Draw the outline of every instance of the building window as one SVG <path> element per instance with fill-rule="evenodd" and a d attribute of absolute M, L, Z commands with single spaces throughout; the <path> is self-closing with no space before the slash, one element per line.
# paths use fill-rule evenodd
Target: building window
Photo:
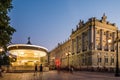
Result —
<path fill-rule="evenodd" d="M 92 63 L 92 59 L 89 55 L 88 60 L 88 65 L 91 65 Z"/>
<path fill-rule="evenodd" d="M 114 59 L 115 58 L 111 57 L 111 66 L 114 62 Z"/>
<path fill-rule="evenodd" d="M 106 35 L 106 32 L 104 32 L 104 35 Z"/>
<path fill-rule="evenodd" d="M 102 58 L 99 58 L 99 62 L 101 63 L 102 62 Z"/>
<path fill-rule="evenodd" d="M 112 36 L 111 32 L 110 35 L 111 36 Z"/>
<path fill-rule="evenodd" d="M 100 47 L 100 42 L 97 46 L 97 50 L 102 50 L 101 45 Z"/>
<path fill-rule="evenodd" d="M 105 57 L 105 63 L 108 63 L 108 59 L 109 58 Z"/>
<path fill-rule="evenodd" d="M 97 56 L 97 64 L 101 63 L 102 62 L 101 53 L 98 53 Z"/>
<path fill-rule="evenodd" d="M 102 58 L 100 58 L 102 57 L 98 58 L 98 63 L 101 63 L 102 62 Z"/>
<path fill-rule="evenodd" d="M 82 65 L 86 64 L 85 63 L 85 58 L 83 58 L 82 61 Z"/>
<path fill-rule="evenodd" d="M 104 51 L 108 51 L 108 47 L 106 42 L 106 45 L 104 47 Z"/>

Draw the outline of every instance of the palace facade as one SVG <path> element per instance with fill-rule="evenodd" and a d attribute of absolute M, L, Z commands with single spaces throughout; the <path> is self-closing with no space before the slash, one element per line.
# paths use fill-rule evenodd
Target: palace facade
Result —
<path fill-rule="evenodd" d="M 70 36 L 70 39 L 62 43 L 59 43 L 58 46 L 51 51 L 50 52 L 50 66 L 55 67 L 59 66 L 59 67 L 63 68 L 72 66 L 76 69 L 82 70 L 85 69 L 90 70 L 94 69 L 95 70 L 100 69 L 114 70 L 116 63 L 116 44 L 114 43 L 116 40 L 116 36 L 118 28 L 114 23 L 111 23 L 106 20 L 107 18 L 107 17 L 104 13 L 102 17 L 100 20 L 94 17 L 90 18 L 87 22 L 84 23 L 84 21 L 80 20 L 79 24 L 77 25 L 75 30 L 72 29 L 72 32 Z M 108 40 L 111 40 L 111 43 L 108 42 Z M 60 64 L 57 64 L 56 60 L 58 60 L 58 63 Z M 118 34 L 120 33 L 119 31 Z M 120 56 L 119 57 L 120 59 Z"/>

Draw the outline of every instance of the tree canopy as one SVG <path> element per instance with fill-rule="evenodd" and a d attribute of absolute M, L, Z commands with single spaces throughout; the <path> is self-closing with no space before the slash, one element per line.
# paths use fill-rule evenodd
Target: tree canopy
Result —
<path fill-rule="evenodd" d="M 8 15 L 8 11 L 9 13 L 12 8 L 13 8 L 12 5 L 12 0 L 0 0 L 0 47 L 3 47 L 6 52 L 7 48 L 7 46 L 6 48 L 7 44 L 9 44 L 12 38 L 13 33 L 16 31 L 10 24 L 10 17 Z"/>
<path fill-rule="evenodd" d="M 1 52 L 0 53 L 4 54 L 3 55 L 0 56 L 0 65 L 9 65 L 10 64 L 10 60 L 9 56 L 8 56 L 5 54 L 7 50 L 7 43 L 8 45 L 11 41 L 13 33 L 16 31 L 10 24 L 10 16 L 9 18 L 8 14 L 13 7 L 12 6 L 12 0 L 0 0 L 0 49 L 1 47 L 5 50 Z M 2 57 L 4 55 L 3 59 Z"/>

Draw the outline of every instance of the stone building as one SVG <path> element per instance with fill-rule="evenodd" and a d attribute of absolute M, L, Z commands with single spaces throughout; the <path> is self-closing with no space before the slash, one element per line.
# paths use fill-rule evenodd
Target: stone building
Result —
<path fill-rule="evenodd" d="M 116 44 L 114 43 L 116 39 L 116 32 L 118 29 L 118 27 L 114 24 L 107 21 L 107 17 L 104 13 L 102 17 L 100 20 L 94 17 L 88 19 L 88 21 L 84 23 L 84 21 L 80 20 L 79 24 L 77 25 L 75 30 L 72 30 L 72 32 L 70 36 L 70 39 L 64 43 L 57 46 L 57 48 L 53 49 L 50 53 L 51 56 L 56 55 L 55 58 L 59 57 L 60 61 L 62 58 L 62 62 L 61 67 L 67 66 L 72 66 L 76 69 L 85 69 L 89 70 L 93 69 L 97 70 L 96 69 L 114 69 L 116 60 Z M 66 46 L 68 45 L 70 46 L 70 50 L 66 51 L 64 50 L 66 49 L 65 46 Z M 65 56 L 65 53 L 68 53 L 68 51 L 71 53 L 69 56 Z M 111 39 L 111 43 L 108 42 L 109 39 Z M 61 56 L 64 55 L 64 57 Z"/>
<path fill-rule="evenodd" d="M 64 67 L 69 66 L 67 65 L 72 63 L 69 62 L 68 64 L 68 58 L 67 54 L 71 55 L 71 41 L 69 38 L 68 40 L 62 43 L 58 43 L 58 46 L 56 48 L 49 52 L 50 56 L 49 55 L 50 59 L 49 57 L 50 61 L 49 59 L 51 68 L 54 68 L 58 66 L 62 68 L 66 68 Z M 69 57 L 70 57 L 70 56 L 69 55 Z M 71 60 L 71 59 L 70 58 L 70 60 Z M 56 62 L 57 61 L 59 62 Z"/>

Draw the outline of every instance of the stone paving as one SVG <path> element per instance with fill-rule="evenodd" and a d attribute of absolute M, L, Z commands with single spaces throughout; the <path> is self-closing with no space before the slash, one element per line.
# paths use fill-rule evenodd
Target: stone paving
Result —
<path fill-rule="evenodd" d="M 27 73 L 4 73 L 2 78 L 1 76 L 0 79 L 1 80 L 120 80 L 120 77 L 114 77 L 114 73 L 107 73 L 93 72 L 89 72 L 81 71 L 72 73 L 74 74 L 67 72 L 62 72 L 64 71 L 60 72 L 54 71 L 50 71 L 48 72 L 38 73 L 40 72 L 34 73 L 35 72 L 31 73 L 33 72 Z"/>

